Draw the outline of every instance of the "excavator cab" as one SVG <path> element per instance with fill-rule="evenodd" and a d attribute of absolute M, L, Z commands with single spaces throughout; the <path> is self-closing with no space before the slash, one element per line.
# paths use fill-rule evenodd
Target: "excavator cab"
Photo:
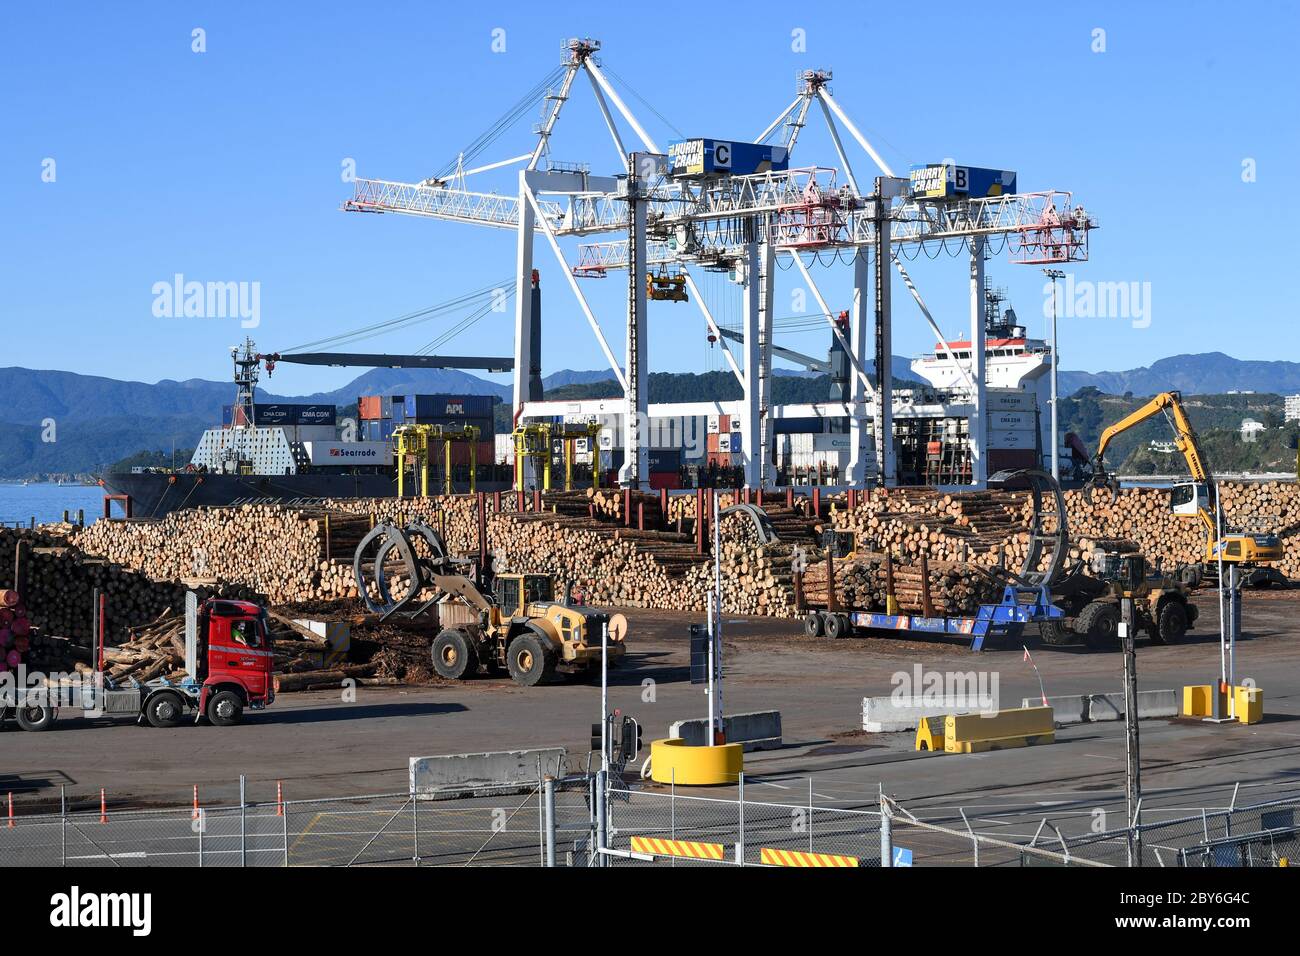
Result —
<path fill-rule="evenodd" d="M 1183 482 L 1173 486 L 1170 493 L 1170 504 L 1172 512 L 1177 516 L 1196 518 L 1203 512 L 1209 510 L 1210 504 L 1209 490 L 1206 484 L 1201 482 Z"/>

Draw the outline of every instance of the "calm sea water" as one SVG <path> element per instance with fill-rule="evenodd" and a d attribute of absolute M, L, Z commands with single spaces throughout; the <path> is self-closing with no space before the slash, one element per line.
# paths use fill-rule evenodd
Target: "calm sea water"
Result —
<path fill-rule="evenodd" d="M 69 511 L 71 519 L 75 521 L 77 509 L 84 509 L 87 522 L 92 522 L 102 514 L 103 489 L 97 486 L 63 485 L 44 483 L 27 485 L 0 483 L 0 522 L 11 526 L 17 522 L 27 524 L 34 517 L 37 523 L 61 521 L 63 510 Z"/>

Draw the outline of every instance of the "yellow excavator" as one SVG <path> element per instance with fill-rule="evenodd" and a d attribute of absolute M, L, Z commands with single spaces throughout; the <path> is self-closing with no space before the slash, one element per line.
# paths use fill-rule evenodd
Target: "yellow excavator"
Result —
<path fill-rule="evenodd" d="M 1203 560 L 1206 565 L 1217 565 L 1218 561 L 1256 570 L 1251 583 L 1273 583 L 1284 579 L 1276 569 L 1262 567 L 1282 559 L 1282 546 L 1276 534 L 1257 534 L 1225 531 L 1220 537 L 1216 516 L 1217 496 L 1212 494 L 1212 480 L 1194 430 L 1182 405 L 1180 392 L 1168 391 L 1157 395 L 1143 406 L 1104 430 L 1092 460 L 1092 474 L 1088 486 L 1089 493 L 1105 488 L 1114 497 L 1118 492 L 1118 481 L 1105 470 L 1104 455 L 1113 439 L 1159 413 L 1164 413 L 1174 432 L 1175 447 L 1184 455 L 1192 481 L 1176 484 L 1171 491 L 1171 510 L 1177 515 L 1199 519 L 1207 533 Z"/>

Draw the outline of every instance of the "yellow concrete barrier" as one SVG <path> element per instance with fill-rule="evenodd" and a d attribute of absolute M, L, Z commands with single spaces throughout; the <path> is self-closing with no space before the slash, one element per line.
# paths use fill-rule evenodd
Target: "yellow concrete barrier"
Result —
<path fill-rule="evenodd" d="M 743 768 L 743 745 L 738 743 L 709 746 L 689 746 L 680 737 L 651 741 L 651 777 L 657 783 L 685 785 L 714 785 L 736 783 Z"/>
<path fill-rule="evenodd" d="M 842 855 L 794 851 L 763 847 L 760 851 L 760 862 L 766 865 L 793 867 L 859 867 L 859 860 L 855 857 Z"/>
<path fill-rule="evenodd" d="M 1031 707 L 997 711 L 986 716 L 978 714 L 949 715 L 945 718 L 944 739 L 945 751 L 949 753 L 970 753 L 1021 747 L 1055 742 L 1054 712 L 1052 707 Z"/>
<path fill-rule="evenodd" d="M 1201 717 L 1211 716 L 1213 712 L 1213 701 L 1214 685 L 1190 685 L 1183 687 L 1183 697 L 1182 716 Z"/>
<path fill-rule="evenodd" d="M 668 856 L 712 860 L 723 860 L 724 847 L 722 844 L 638 836 L 632 836 L 630 843 L 632 852 L 660 856 Z"/>
<path fill-rule="evenodd" d="M 944 726 L 946 718 L 942 716 L 920 718 L 915 741 L 915 750 L 920 751 L 938 752 L 945 750 Z"/>
<path fill-rule="evenodd" d="M 1246 724 L 1258 723 L 1263 718 L 1263 690 L 1257 687 L 1241 685 L 1229 686 L 1221 701 L 1221 712 L 1227 717 L 1232 703 L 1231 710 L 1238 722 Z M 1216 691 L 1215 685 L 1191 685 L 1183 687 L 1183 700 L 1182 715 L 1186 717 L 1213 717 L 1213 695 Z"/>
<path fill-rule="evenodd" d="M 1263 716 L 1263 692 L 1260 688 L 1251 686 L 1235 686 L 1233 688 L 1236 720 L 1245 724 L 1252 724 L 1260 722 Z"/>

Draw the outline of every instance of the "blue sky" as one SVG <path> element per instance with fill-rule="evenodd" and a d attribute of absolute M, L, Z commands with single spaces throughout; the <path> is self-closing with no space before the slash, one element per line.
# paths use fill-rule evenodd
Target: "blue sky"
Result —
<path fill-rule="evenodd" d="M 352 158 L 360 175 L 412 182 L 433 174 L 558 63 L 563 37 L 600 37 L 603 63 L 686 134 L 750 140 L 793 98 L 797 70 L 832 67 L 834 95 L 895 168 L 941 160 L 1017 170 L 1021 190 L 1069 189 L 1099 218 L 1091 261 L 1070 268 L 1079 282 L 1126 282 L 1149 290 L 1149 318 L 1072 318 L 1062 325 L 1062 366 L 1093 370 L 1141 366 L 1173 353 L 1221 350 L 1240 358 L 1300 358 L 1291 346 L 1297 132 L 1294 36 L 1300 16 L 1290 4 L 1227 5 L 1106 3 L 1062 5 L 971 4 L 744 4 L 701 17 L 699 4 L 608 5 L 484 4 L 479 10 L 432 3 L 54 3 L 9 9 L 0 78 L 9 103 L 0 144 L 0 296 L 5 363 L 145 380 L 227 377 L 227 348 L 245 334 L 235 319 L 155 318 L 153 285 L 181 272 L 188 280 L 260 283 L 259 347 L 277 350 L 434 304 L 509 276 L 513 261 L 513 234 L 410 217 L 343 214 L 342 163 Z M 539 242 L 546 320 L 545 369 L 602 367 L 603 359 L 549 253 Z M 721 367 L 694 306 L 663 304 L 651 307 L 651 368 L 681 370 Z M 553 144 L 553 157 L 613 173 L 617 158 L 584 82 L 567 105 Z M 962 330 L 967 320 L 965 261 L 943 257 L 910 269 L 945 332 Z M 1009 264 L 1003 254 L 987 268 L 1034 332 L 1043 330 L 1043 278 L 1038 267 Z M 447 351 L 509 354 L 512 322 L 508 313 L 484 318 Z M 933 343 L 919 314 L 895 283 L 895 352 L 914 355 Z M 622 348 L 621 278 L 586 283 L 614 351 Z M 281 367 L 271 384 L 281 394 L 337 387 L 357 372 Z M 453 323 L 447 317 L 368 345 L 391 352 L 419 348 Z M 794 164 L 837 164 L 823 127 L 807 126 Z M 484 160 L 525 152 L 537 115 L 530 112 Z M 677 136 L 623 88 L 625 98 L 661 143 Z M 847 296 L 847 269 L 818 273 L 836 307 Z M 779 345 L 824 352 L 821 331 L 781 336 Z M 793 276 L 781 274 L 776 315 L 789 316 Z M 513 191 L 507 172 L 474 181 L 484 191 Z M 721 281 L 705 288 L 724 316 L 734 306 Z M 850 146 L 860 180 L 875 174 L 867 155 Z M 193 29 L 206 30 L 206 53 L 191 51 Z M 794 30 L 806 37 L 806 53 L 792 50 Z M 497 29 L 504 30 L 505 53 L 491 49 Z M 1254 163 L 1255 182 L 1242 182 L 1245 161 Z"/>

